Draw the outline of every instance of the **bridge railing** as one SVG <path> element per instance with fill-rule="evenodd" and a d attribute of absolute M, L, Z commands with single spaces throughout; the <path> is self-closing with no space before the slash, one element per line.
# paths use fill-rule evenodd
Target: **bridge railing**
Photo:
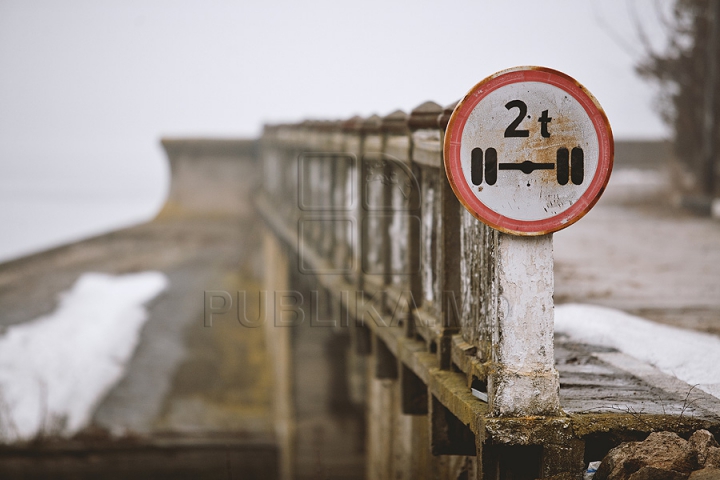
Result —
<path fill-rule="evenodd" d="M 514 454 L 488 456 L 482 466 L 478 454 L 505 445 L 531 446 L 521 454 L 535 458 L 545 473 L 582 469 L 582 457 L 550 458 L 552 436 L 536 437 L 525 429 L 487 431 L 487 418 L 548 415 L 545 420 L 533 420 L 551 431 L 561 431 L 563 421 L 548 420 L 558 413 L 558 378 L 553 366 L 551 312 L 549 331 L 547 321 L 540 328 L 509 324 L 508 284 L 503 277 L 508 266 L 509 238 L 477 221 L 460 205 L 449 184 L 443 167 L 442 140 L 451 110 L 427 101 L 408 114 L 398 111 L 384 117 L 354 118 L 344 121 L 315 121 L 266 127 L 261 140 L 262 185 L 256 205 L 277 237 L 281 238 L 297 264 L 289 266 L 317 281 L 324 297 L 336 299 L 341 308 L 325 311 L 326 315 L 348 318 L 355 351 L 372 356 L 373 374 L 367 390 L 369 466 L 381 478 L 389 478 L 393 470 L 421 474 L 426 454 L 463 456 L 475 470 L 511 462 Z M 518 261 L 532 263 L 537 241 L 531 240 L 531 247 Z M 549 305 L 552 309 L 552 270 L 550 265 L 549 282 Z"/>

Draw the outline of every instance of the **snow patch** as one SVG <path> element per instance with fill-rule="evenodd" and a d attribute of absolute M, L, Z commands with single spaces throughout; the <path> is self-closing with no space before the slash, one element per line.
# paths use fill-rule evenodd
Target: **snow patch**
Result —
<path fill-rule="evenodd" d="M 578 304 L 567 304 L 555 306 L 555 331 L 567 335 L 572 339 L 579 342 L 613 348 L 655 367 L 667 374 L 671 375 L 716 397 L 720 397 L 720 338 L 712 335 L 656 323 L 610 308 Z"/>
<path fill-rule="evenodd" d="M 52 313 L 29 322 L 9 327 L 0 340 L 0 440 L 7 441 L 27 440 L 47 433 L 71 435 L 86 426 L 96 406 L 113 385 L 122 378 L 126 365 L 138 343 L 140 331 L 149 316 L 144 304 L 154 298 L 168 286 L 165 274 L 152 271 L 119 276 L 96 273 L 84 273 L 69 291 L 62 294 L 57 309 Z"/>

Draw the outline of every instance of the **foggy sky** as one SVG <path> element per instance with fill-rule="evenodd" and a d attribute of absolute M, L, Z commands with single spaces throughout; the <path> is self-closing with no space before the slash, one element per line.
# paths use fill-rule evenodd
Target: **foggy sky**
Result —
<path fill-rule="evenodd" d="M 156 209 L 162 202 L 167 186 L 168 167 L 158 143 L 160 135 L 197 135 L 230 136 L 259 134 L 263 122 L 324 118 L 346 118 L 355 114 L 388 113 L 397 108 L 409 110 L 428 99 L 445 105 L 462 97 L 476 83 L 497 70 L 520 65 L 541 65 L 564 71 L 585 85 L 604 107 L 617 138 L 657 138 L 668 134 L 650 105 L 655 89 L 634 75 L 633 65 L 642 54 L 630 13 L 634 9 L 652 38 L 663 43 L 652 1 L 605 0 L 601 2 L 562 0 L 532 1 L 378 1 L 346 2 L 325 0 L 264 2 L 205 0 L 0 0 L 0 190 L 97 191 L 98 195 L 145 195 Z"/>

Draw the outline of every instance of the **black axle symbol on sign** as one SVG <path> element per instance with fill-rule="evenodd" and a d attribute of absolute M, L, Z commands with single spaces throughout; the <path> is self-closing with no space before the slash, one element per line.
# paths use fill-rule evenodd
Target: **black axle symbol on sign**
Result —
<path fill-rule="evenodd" d="M 497 181 L 498 170 L 518 170 L 526 174 L 530 174 L 536 170 L 549 170 L 556 169 L 557 184 L 566 185 L 570 179 L 574 185 L 581 185 L 584 179 L 584 153 L 582 148 L 576 147 L 570 151 L 566 148 L 558 148 L 556 156 L 557 163 L 533 162 L 529 160 L 519 163 L 508 163 L 504 162 L 498 163 L 496 149 L 490 147 L 483 153 L 482 149 L 477 147 L 472 150 L 471 157 L 471 181 L 476 186 L 481 185 L 484 179 L 488 185 L 494 185 Z"/>

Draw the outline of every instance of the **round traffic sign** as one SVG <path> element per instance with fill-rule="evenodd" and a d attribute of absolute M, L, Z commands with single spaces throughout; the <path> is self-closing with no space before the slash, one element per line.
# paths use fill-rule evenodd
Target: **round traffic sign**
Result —
<path fill-rule="evenodd" d="M 449 121 L 444 140 L 444 163 L 449 182 L 460 201 L 475 217 L 494 228 L 507 233 L 519 235 L 540 235 L 557 231 L 574 223 L 592 208 L 604 190 L 612 170 L 614 145 L 611 129 L 606 116 L 596 99 L 574 79 L 558 71 L 541 67 L 518 67 L 499 72 L 478 83 L 455 108 Z"/>

